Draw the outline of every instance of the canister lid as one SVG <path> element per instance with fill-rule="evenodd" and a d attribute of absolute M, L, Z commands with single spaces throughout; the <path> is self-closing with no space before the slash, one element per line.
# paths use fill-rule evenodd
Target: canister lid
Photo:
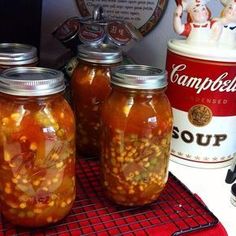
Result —
<path fill-rule="evenodd" d="M 230 62 L 235 63 L 236 61 L 236 49 L 227 49 L 209 45 L 203 46 L 205 45 L 191 45 L 186 43 L 186 40 L 174 39 L 172 39 L 168 41 L 168 49 L 176 54 L 188 57 L 204 60 L 208 60 L 218 62 Z"/>
<path fill-rule="evenodd" d="M 155 67 L 153 67 L 145 65 L 121 65 L 123 66 L 118 66 L 114 68 L 112 68 L 111 73 L 111 83 L 118 86 L 127 88 L 136 89 L 158 89 L 163 88 L 167 86 L 167 75 L 166 71 L 164 71 Z"/>
<path fill-rule="evenodd" d="M 1 43 L 0 46 L 0 64 L 3 65 L 25 65 L 34 63 L 38 61 L 37 52 L 37 51 L 36 47 L 30 45 L 14 43 Z"/>
<path fill-rule="evenodd" d="M 64 76 L 62 72 L 52 69 L 37 67 L 17 67 L 11 68 L 3 71 L 3 72 L 0 76 L 0 92 L 12 95 L 21 96 L 41 96 L 54 94 L 63 91 L 65 88 Z"/>
<path fill-rule="evenodd" d="M 78 58 L 85 61 L 93 63 L 104 64 L 109 64 L 118 63 L 122 61 L 122 54 L 121 50 L 117 47 L 112 45 L 106 44 L 102 44 L 97 46 L 87 45 L 83 45 L 83 44 L 78 46 Z"/>

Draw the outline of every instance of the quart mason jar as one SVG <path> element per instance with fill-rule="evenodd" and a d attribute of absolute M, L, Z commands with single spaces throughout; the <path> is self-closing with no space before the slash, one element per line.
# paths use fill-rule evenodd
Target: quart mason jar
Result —
<path fill-rule="evenodd" d="M 102 183 L 106 195 L 117 204 L 130 206 L 143 205 L 150 203 L 156 200 L 164 188 L 168 177 L 168 168 L 173 117 L 171 107 L 165 92 L 167 84 L 166 73 L 159 69 L 143 65 L 124 65 L 113 69 L 111 82 L 113 89 L 111 94 L 108 99 L 104 102 L 101 113 L 101 126 L 102 130 L 101 141 L 101 169 Z"/>
<path fill-rule="evenodd" d="M 75 123 L 73 113 L 70 107 L 63 97 L 62 93 L 65 88 L 63 74 L 59 71 L 50 69 L 33 67 L 18 67 L 5 70 L 0 77 L 0 208 L 3 215 L 14 224 L 29 227 L 33 227 L 42 226 L 57 222 L 65 216 L 70 210 L 75 198 Z"/>
<path fill-rule="evenodd" d="M 36 66 L 38 63 L 37 48 L 33 46 L 24 44 L 16 43 L 0 43 L 0 72 L 6 69 L 14 67 L 25 66 Z"/>
<path fill-rule="evenodd" d="M 118 64 L 122 61 L 122 53 L 117 47 L 103 44 L 96 47 L 94 46 L 82 45 L 78 46 L 78 56 L 79 62 L 72 75 L 71 85 L 72 97 L 72 101 L 76 117 L 77 131 L 77 152 L 84 157 L 100 157 L 100 148 L 99 139 L 101 130 L 100 125 L 100 115 L 101 105 L 111 92 L 110 79 L 110 69 Z"/>

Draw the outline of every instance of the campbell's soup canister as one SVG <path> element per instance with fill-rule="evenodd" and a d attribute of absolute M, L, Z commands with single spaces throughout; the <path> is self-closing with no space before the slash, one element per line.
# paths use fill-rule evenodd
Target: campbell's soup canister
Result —
<path fill-rule="evenodd" d="M 179 163 L 195 167 L 212 168 L 217 168 L 230 165 L 233 159 L 236 158 L 236 69 L 236 49 L 226 50 L 214 48 L 194 47 L 185 43 L 184 40 L 169 40 L 168 45 L 166 68 L 168 72 L 168 85 L 167 94 L 173 108 L 174 122 L 171 150 L 171 159 Z"/>

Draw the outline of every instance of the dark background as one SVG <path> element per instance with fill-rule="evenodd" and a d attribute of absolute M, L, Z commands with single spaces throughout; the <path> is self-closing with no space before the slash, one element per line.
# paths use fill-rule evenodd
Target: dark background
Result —
<path fill-rule="evenodd" d="M 23 43 L 32 45 L 37 47 L 39 53 L 40 45 L 41 23 L 42 4 L 42 0 L 0 0 L 0 43 L 8 42 Z"/>

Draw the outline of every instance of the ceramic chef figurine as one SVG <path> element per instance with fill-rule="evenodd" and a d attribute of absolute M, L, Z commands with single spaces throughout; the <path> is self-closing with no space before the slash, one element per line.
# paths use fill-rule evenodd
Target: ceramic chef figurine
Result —
<path fill-rule="evenodd" d="M 236 50 L 236 0 L 221 0 L 221 1 L 224 6 L 224 8 L 221 13 L 221 17 L 217 19 L 223 24 L 223 28 L 222 33 L 220 37 L 219 44 L 220 47 L 233 48 L 235 48 Z"/>
<path fill-rule="evenodd" d="M 177 7 L 179 5 L 181 5 L 182 6 L 185 11 L 188 7 L 189 6 L 192 4 L 201 4 L 205 5 L 211 0 L 176 0 Z"/>
<path fill-rule="evenodd" d="M 211 20 L 211 12 L 205 4 L 210 1 L 204 0 L 180 0 L 175 2 L 177 2 L 177 6 L 174 17 L 173 24 L 175 32 L 178 34 L 186 37 L 186 43 L 192 44 L 203 45 L 202 43 L 209 45 L 215 44 L 219 38 L 222 30 L 222 25 L 217 21 Z M 184 25 L 182 22 L 182 16 L 184 11 L 188 12 L 187 13 L 187 21 Z"/>

